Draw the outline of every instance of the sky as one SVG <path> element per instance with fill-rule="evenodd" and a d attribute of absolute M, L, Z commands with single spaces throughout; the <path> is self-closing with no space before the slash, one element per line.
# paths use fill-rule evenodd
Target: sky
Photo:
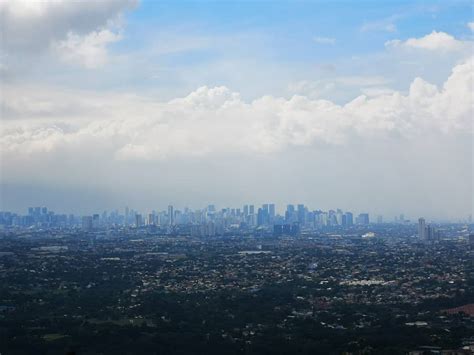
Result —
<path fill-rule="evenodd" d="M 383 215 L 387 221 L 402 213 L 413 219 L 423 216 L 433 220 L 461 220 L 472 214 L 473 203 L 474 17 L 472 1 L 151 1 L 141 0 L 64 1 L 0 0 L 0 96 L 1 108 L 0 149 L 0 210 L 24 212 L 28 206 L 45 206 L 62 213 L 94 213 L 127 206 L 144 211 L 165 209 L 169 203 L 179 207 L 201 208 L 211 203 L 224 207 L 237 207 L 246 204 L 275 203 L 281 213 L 288 203 L 303 203 L 314 209 L 340 209 Z"/>

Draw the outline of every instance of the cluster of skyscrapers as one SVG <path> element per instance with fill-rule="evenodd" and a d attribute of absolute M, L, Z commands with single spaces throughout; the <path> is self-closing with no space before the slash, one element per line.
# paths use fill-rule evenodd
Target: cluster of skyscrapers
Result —
<path fill-rule="evenodd" d="M 196 236 L 210 236 L 241 231 L 263 231 L 277 235 L 296 235 L 304 230 L 309 231 L 327 227 L 350 227 L 354 225 L 370 225 L 369 213 L 361 213 L 355 216 L 351 212 L 338 209 L 325 211 L 311 209 L 303 204 L 288 204 L 283 213 L 278 214 L 274 203 L 267 203 L 260 206 L 249 204 L 245 205 L 240 208 L 227 208 L 217 209 L 215 205 L 209 205 L 202 209 L 192 210 L 188 208 L 176 209 L 171 205 L 165 210 L 143 214 L 133 209 L 126 207 L 123 214 L 116 210 L 99 214 L 79 216 L 62 214 L 57 214 L 45 207 L 29 207 L 26 216 L 10 212 L 0 212 L 0 227 L 6 227 L 77 228 L 87 232 L 96 231 L 114 227 L 137 228 L 149 228 L 170 233 L 184 233 Z M 428 223 L 421 217 L 418 221 L 418 235 L 421 240 L 430 241 L 436 241 L 440 239 L 440 231 Z M 396 223 L 410 223 L 401 215 L 396 218 Z M 380 216 L 375 219 L 377 224 L 383 223 Z"/>
<path fill-rule="evenodd" d="M 354 219 L 352 212 L 344 212 L 340 209 L 327 211 L 315 210 L 311 210 L 303 204 L 293 205 L 287 205 L 284 215 L 276 214 L 275 204 L 269 203 L 257 207 L 254 205 L 245 205 L 241 208 L 232 208 L 216 209 L 215 205 L 208 205 L 205 209 L 191 210 L 188 207 L 183 210 L 176 210 L 171 204 L 167 210 L 158 212 L 153 211 L 144 217 L 141 213 L 125 208 L 124 224 L 139 227 L 146 225 L 157 225 L 161 226 L 168 225 L 199 224 L 210 222 L 219 222 L 226 226 L 243 224 L 256 227 L 263 226 L 282 225 L 287 224 L 292 225 L 296 223 L 302 227 L 314 228 L 320 226 L 350 226 L 356 224 L 366 225 L 370 222 L 368 213 L 361 213 Z"/>
<path fill-rule="evenodd" d="M 192 210 L 188 208 L 176 209 L 170 204 L 166 210 L 155 211 L 145 214 L 127 207 L 123 214 L 116 210 L 99 214 L 79 216 L 54 213 L 45 207 L 29 207 L 27 215 L 20 215 L 9 212 L 0 212 L 0 225 L 9 226 L 32 227 L 79 227 L 86 231 L 91 231 L 114 226 L 125 226 L 137 228 L 148 226 L 154 226 L 164 228 L 175 228 L 179 226 L 189 226 L 195 235 L 219 234 L 223 230 L 246 228 L 261 228 L 274 229 L 276 234 L 296 234 L 302 229 L 312 229 L 329 226 L 351 226 L 355 224 L 368 225 L 370 221 L 368 213 L 362 213 L 354 218 L 353 213 L 339 209 L 326 211 L 310 209 L 303 204 L 289 204 L 282 214 L 277 213 L 274 202 L 259 206 L 248 204 L 238 208 L 227 208 L 217 209 L 215 205 L 209 205 L 202 209 Z"/>
<path fill-rule="evenodd" d="M 427 226 L 426 222 L 424 218 L 419 218 L 418 223 L 418 234 L 419 238 L 425 241 L 436 241 L 440 239 L 441 235 L 440 236 L 440 231 L 435 228 L 435 227 L 428 224 Z"/>

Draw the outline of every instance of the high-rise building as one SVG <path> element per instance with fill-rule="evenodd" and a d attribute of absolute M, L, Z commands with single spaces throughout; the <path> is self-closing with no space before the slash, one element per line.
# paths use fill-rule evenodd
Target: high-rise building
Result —
<path fill-rule="evenodd" d="M 265 224 L 265 215 L 266 213 L 264 209 L 262 208 L 258 208 L 257 215 L 257 225 L 260 226 Z"/>
<path fill-rule="evenodd" d="M 367 213 L 361 213 L 357 218 L 357 224 L 362 225 L 368 225 L 370 221 L 369 220 L 369 214 Z"/>
<path fill-rule="evenodd" d="M 249 214 L 251 215 L 255 214 L 254 205 L 249 205 Z"/>
<path fill-rule="evenodd" d="M 125 208 L 125 218 L 124 222 L 126 223 L 123 223 L 127 226 L 129 223 L 129 208 L 127 205 Z"/>
<path fill-rule="evenodd" d="M 208 204 L 207 211 L 210 212 L 215 212 L 216 210 L 215 205 L 211 204 L 209 206 Z"/>
<path fill-rule="evenodd" d="M 305 223 L 306 212 L 305 207 L 303 204 L 298 204 L 297 209 L 297 216 L 298 222 L 300 225 L 304 225 Z"/>
<path fill-rule="evenodd" d="M 148 216 L 148 225 L 155 225 L 155 215 L 154 213 L 150 213 Z"/>
<path fill-rule="evenodd" d="M 173 207 L 174 206 L 170 205 L 168 207 L 168 213 L 169 225 L 174 225 L 174 212 Z"/>
<path fill-rule="evenodd" d="M 350 212 L 345 212 L 344 216 L 347 218 L 345 218 L 346 222 L 346 226 L 352 226 L 353 224 L 353 214 Z"/>
<path fill-rule="evenodd" d="M 289 204 L 287 207 L 285 214 L 285 220 L 287 223 L 291 223 L 295 222 L 297 218 L 295 210 L 294 205 Z"/>
<path fill-rule="evenodd" d="M 93 220 L 92 216 L 83 216 L 82 219 L 82 229 L 85 231 L 91 231 L 93 227 Z"/>
<path fill-rule="evenodd" d="M 100 218 L 99 214 L 94 214 L 92 217 L 92 228 L 94 229 L 98 229 L 100 225 Z"/>
<path fill-rule="evenodd" d="M 275 218 L 275 204 L 269 204 L 269 211 L 270 223 L 271 221 L 272 223 Z"/>
<path fill-rule="evenodd" d="M 423 218 L 419 218 L 418 221 L 418 237 L 423 240 L 426 239 L 426 226 L 425 219 Z"/>
<path fill-rule="evenodd" d="M 142 226 L 142 215 L 140 214 L 136 214 L 135 217 L 135 226 L 138 228 Z"/>

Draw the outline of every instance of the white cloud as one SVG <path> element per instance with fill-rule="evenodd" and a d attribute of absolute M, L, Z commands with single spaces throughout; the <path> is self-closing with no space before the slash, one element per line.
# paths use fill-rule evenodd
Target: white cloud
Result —
<path fill-rule="evenodd" d="M 343 93 L 347 93 L 351 95 L 351 98 L 361 93 L 365 89 L 384 86 L 390 83 L 390 80 L 381 76 L 368 76 L 355 75 L 351 76 L 342 76 L 312 81 L 308 80 L 304 80 L 292 83 L 288 87 L 289 94 L 296 94 L 306 96 L 313 99 L 319 98 L 330 99 L 339 96 Z"/>
<path fill-rule="evenodd" d="M 335 38 L 325 37 L 317 36 L 313 38 L 313 41 L 316 43 L 321 44 L 334 45 L 336 42 Z"/>
<path fill-rule="evenodd" d="M 36 59 L 35 54 L 48 52 L 53 47 L 55 53 L 60 53 L 62 58 L 91 67 L 104 61 L 107 43 L 118 40 L 119 35 L 112 33 L 121 28 L 121 18 L 124 11 L 132 8 L 137 4 L 137 0 L 115 0 L 89 1 L 85 2 L 61 0 L 51 1 L 29 0 L 8 1 L 2 0 L 0 4 L 0 18 L 2 18 L 2 52 L 7 55 L 9 60 L 14 62 L 18 56 L 24 59 Z"/>
<path fill-rule="evenodd" d="M 467 25 L 470 30 L 474 32 L 474 22 L 469 22 Z"/>
<path fill-rule="evenodd" d="M 397 17 L 395 16 L 391 16 L 391 17 L 384 19 L 376 21 L 367 22 L 363 24 L 360 28 L 361 33 L 362 32 L 387 32 L 392 33 L 397 31 L 397 28 L 394 22 L 395 21 Z"/>
<path fill-rule="evenodd" d="M 442 32 L 433 31 L 433 32 L 420 38 L 410 38 L 405 41 L 398 40 L 394 40 L 386 42 L 386 47 L 401 48 L 399 47 L 406 48 L 421 49 L 425 50 L 434 51 L 450 52 L 451 51 L 460 51 L 466 48 L 471 43 L 459 40 L 446 33 Z"/>
<path fill-rule="evenodd" d="M 71 63 L 76 63 L 88 68 L 96 68 L 104 65 L 107 61 L 107 51 L 106 46 L 109 44 L 120 40 L 121 36 L 108 30 L 103 30 L 99 31 L 95 31 L 83 36 L 80 36 L 73 33 L 68 33 L 67 39 L 53 44 L 52 46 L 55 52 L 57 52 L 61 60 Z"/>
<path fill-rule="evenodd" d="M 393 89 L 386 87 L 382 87 L 375 86 L 371 87 L 367 87 L 361 88 L 361 92 L 365 95 L 371 97 L 379 96 L 384 95 L 389 95 L 394 93 L 395 92 Z"/>
<path fill-rule="evenodd" d="M 282 151 L 291 146 L 310 146 L 316 144 L 327 144 L 331 145 L 350 144 L 352 137 L 383 139 L 394 135 L 408 139 L 425 136 L 429 131 L 441 134 L 458 134 L 470 129 L 473 110 L 473 58 L 455 67 L 441 89 L 418 78 L 413 81 L 408 94 L 390 92 L 370 98 L 362 95 L 344 105 L 338 105 L 330 101 L 299 96 L 294 96 L 289 99 L 264 96 L 250 102 L 243 101 L 238 94 L 224 87 L 201 87 L 187 96 L 162 103 L 143 97 L 111 94 L 100 98 L 100 106 L 95 94 L 79 93 L 68 99 L 71 109 L 62 106 L 52 125 L 50 116 L 55 107 L 49 106 L 46 114 L 39 106 L 36 123 L 29 121 L 23 125 L 7 120 L 0 139 L 1 152 L 27 156 L 65 151 L 78 146 L 81 150 L 107 143 L 109 159 L 128 160 L 160 160 L 183 156 L 205 156 L 211 154 L 269 154 Z M 6 95 L 11 112 L 37 100 L 38 95 L 50 95 L 50 102 L 58 102 L 53 91 L 47 94 L 30 91 L 27 96 L 26 90 L 22 98 L 15 98 L 15 94 Z M 87 119 L 81 122 L 68 118 L 79 106 Z M 30 108 L 29 115 L 35 115 L 33 104 Z M 17 99 L 22 99 L 23 105 L 15 104 Z M 66 128 L 60 128 L 59 121 Z"/>

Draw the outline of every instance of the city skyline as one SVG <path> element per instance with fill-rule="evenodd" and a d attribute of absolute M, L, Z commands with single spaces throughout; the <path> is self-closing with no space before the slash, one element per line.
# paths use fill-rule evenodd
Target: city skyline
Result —
<path fill-rule="evenodd" d="M 264 224 L 268 225 L 279 224 L 289 219 L 288 213 L 293 214 L 300 224 L 301 213 L 308 215 L 308 213 L 313 214 L 310 218 L 315 222 L 315 214 L 324 215 L 327 220 L 327 225 L 345 225 L 347 224 L 340 219 L 350 214 L 350 220 L 347 225 L 359 224 L 358 219 L 365 215 L 368 221 L 370 217 L 370 224 L 392 223 L 407 224 L 418 224 L 418 233 L 426 227 L 420 227 L 421 220 L 425 224 L 425 219 L 430 223 L 472 223 L 472 215 L 462 216 L 452 220 L 442 220 L 421 216 L 412 217 L 401 213 L 394 216 L 389 216 L 378 213 L 369 213 L 363 210 L 349 210 L 336 207 L 325 209 L 298 203 L 292 203 L 281 206 L 268 202 L 263 204 L 249 203 L 238 206 L 220 206 L 213 204 L 208 204 L 204 206 L 193 208 L 188 205 L 182 206 L 177 206 L 170 204 L 163 208 L 144 209 L 130 206 L 99 210 L 91 210 L 81 213 L 52 209 L 45 206 L 28 207 L 20 211 L 6 210 L 0 211 L 0 216 L 8 215 L 23 218 L 27 216 L 60 216 L 66 218 L 74 218 L 77 224 L 82 216 L 96 216 L 101 219 L 113 216 L 122 218 L 118 224 L 134 225 L 135 216 L 140 216 L 143 225 L 154 224 L 159 225 L 195 223 L 191 220 L 173 222 L 176 216 L 198 213 L 205 217 L 209 213 L 217 215 L 221 218 L 227 216 L 247 217 L 252 215 L 256 218 L 250 225 L 259 225 Z M 257 222 L 258 216 L 263 209 L 270 218 L 264 223 Z M 150 216 L 156 217 L 163 216 L 168 220 L 164 223 L 154 219 L 150 222 Z M 316 215 L 316 224 L 323 225 L 322 221 L 317 222 Z M 5 222 L 0 217 L 0 225 Z M 330 221 L 331 216 L 338 219 Z M 242 222 L 246 222 L 243 218 Z M 368 222 L 362 224 L 369 224 Z"/>

